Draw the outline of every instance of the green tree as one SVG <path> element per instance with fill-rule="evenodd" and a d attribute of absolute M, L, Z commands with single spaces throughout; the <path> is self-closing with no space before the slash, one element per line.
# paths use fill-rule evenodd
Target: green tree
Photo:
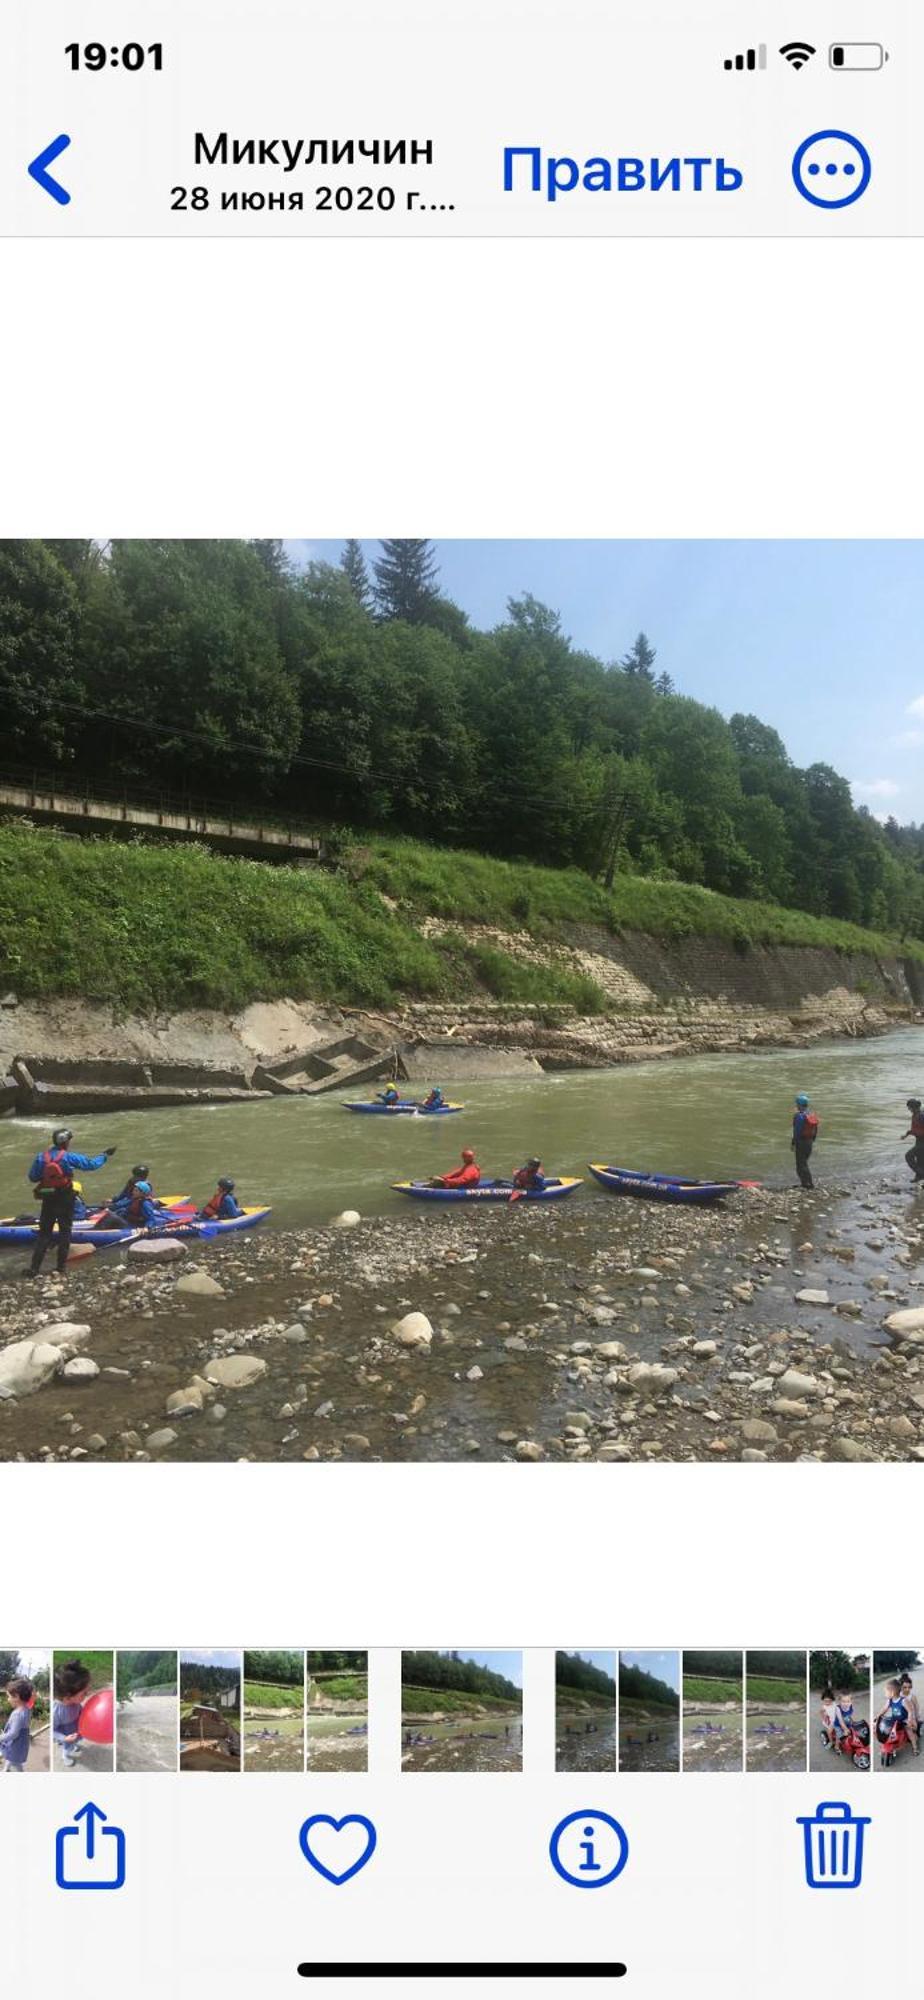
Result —
<path fill-rule="evenodd" d="M 340 560 L 340 564 L 356 602 L 364 612 L 372 609 L 373 598 L 372 587 L 365 558 L 360 540 L 347 539 Z"/>
<path fill-rule="evenodd" d="M 391 539 L 381 541 L 382 555 L 374 564 L 376 608 L 380 617 L 385 620 L 398 619 L 410 624 L 426 623 L 434 604 L 438 569 L 432 542 L 421 539 Z"/>
<path fill-rule="evenodd" d="M 72 574 L 42 541 L 0 540 L 0 710 L 7 753 L 34 761 L 72 757 L 78 707 L 82 695 L 76 661 L 79 607 L 79 595 Z"/>

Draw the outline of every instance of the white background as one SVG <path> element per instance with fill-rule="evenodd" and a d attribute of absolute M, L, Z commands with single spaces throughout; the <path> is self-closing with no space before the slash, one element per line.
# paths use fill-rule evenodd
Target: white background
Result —
<path fill-rule="evenodd" d="M 917 244 L 180 244 L 6 245 L 2 354 L 8 394 L 0 476 L 0 532 L 6 535 L 887 535 L 924 534 L 920 396 L 921 252 Z M 38 1646 L 64 1634 L 87 1645 L 835 1645 L 848 1633 L 916 1638 L 915 1565 L 895 1556 L 895 1524 L 917 1521 L 921 1476 L 914 1466 L 463 1466 L 0 1467 L 4 1541 L 3 1613 L 16 1640 Z M 668 1818 L 657 1783 L 632 1810 L 649 1846 L 647 1888 L 610 1944 L 649 1966 L 641 1993 L 673 1992 L 692 1967 L 694 1990 L 772 1992 L 801 1972 L 858 1991 L 858 1948 L 896 1983 L 882 1951 L 904 1949 L 913 1892 L 902 1871 L 914 1839 L 897 1817 L 879 1851 L 881 1897 L 846 1925 L 840 1898 L 811 1897 L 777 1862 L 777 1818 L 815 1807 L 814 1781 L 672 1783 Z M 109 1931 L 92 1897 L 50 1934 L 45 1889 L 24 1860 L 31 1926 L 16 1990 L 29 1997 L 47 1983 L 49 1936 L 73 1994 L 124 1993 L 128 1952 L 145 1954 L 155 1980 L 183 1956 L 183 1993 L 240 1963 L 250 1984 L 307 1949 L 313 1903 L 292 1840 L 304 1793 L 293 1779 L 288 1823 L 206 1786 L 180 1818 L 177 1780 L 146 1780 L 115 1791 L 124 1823 L 146 1826 L 152 1864 Z M 491 1845 L 453 1887 L 451 1943 L 520 1949 L 551 1878 L 541 1857 L 520 1904 L 487 1894 Z M 167 1907 L 154 1862 L 176 1830 L 191 1884 L 206 1863 L 215 1928 L 195 1930 L 193 1886 Z M 518 1789 L 521 1843 L 561 1796 L 555 1783 L 538 1794 Z M 198 1523 L 222 1522 L 223 1561 L 187 1560 Z M 18 1809 L 50 1833 L 61 1787 L 51 1783 Z M 503 1780 L 465 1782 L 483 1826 Z M 410 1778 L 407 1813 L 426 1854 L 430 1834 Z M 661 1837 L 671 1844 L 667 1894 L 651 1858 Z M 795 1895 L 808 1930 L 783 1943 Z M 412 1894 L 399 1907 L 419 1927 L 427 1898 Z M 499 1931 L 479 1933 L 472 1912 L 491 1912 Z M 503 1931 L 511 1907 L 520 1913 L 516 1941 Z M 908 1815 L 895 1793 L 881 1813 Z"/>
<path fill-rule="evenodd" d="M 15 386 L 6 414 L 0 521 L 3 534 L 548 535 L 922 535 L 921 251 L 917 245 L 647 244 L 197 245 L 6 246 L 5 380 Z M 835 1644 L 846 1627 L 879 1636 L 900 1631 L 912 1573 L 881 1555 L 886 1524 L 916 1519 L 920 1477 L 916 1466 L 463 1466 L 0 1467 L 0 1499 L 10 1535 L 25 1520 L 31 1557 L 6 1564 L 5 1608 L 17 1633 L 38 1645 L 65 1631 L 88 1644 L 560 1644 Z M 221 1518 L 227 1563 L 183 1562 L 190 1522 Z M 851 1551 L 846 1571 L 831 1555 L 839 1543 Z"/>

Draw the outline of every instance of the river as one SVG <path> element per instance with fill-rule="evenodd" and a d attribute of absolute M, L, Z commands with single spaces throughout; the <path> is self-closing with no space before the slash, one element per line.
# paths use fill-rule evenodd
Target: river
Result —
<path fill-rule="evenodd" d="M 148 1162 L 157 1190 L 208 1197 L 219 1174 L 232 1175 L 243 1202 L 272 1204 L 276 1225 L 295 1227 L 322 1222 L 348 1206 L 368 1215 L 400 1212 L 405 1202 L 390 1189 L 392 1181 L 441 1172 L 456 1163 L 462 1145 L 473 1144 L 484 1173 L 507 1174 L 535 1151 L 551 1172 L 583 1173 L 590 1159 L 703 1177 L 756 1177 L 787 1184 L 792 1180 L 789 1131 L 793 1095 L 808 1090 L 822 1120 L 816 1159 L 820 1174 L 876 1173 L 901 1164 L 908 1095 L 924 1095 L 924 1028 L 912 1027 L 875 1039 L 829 1041 L 804 1050 L 765 1050 L 648 1062 L 601 1071 L 527 1075 L 454 1086 L 450 1060 L 437 1078 L 447 1095 L 465 1101 L 465 1113 L 448 1118 L 361 1118 L 347 1113 L 337 1095 L 74 1117 L 75 1146 L 89 1152 L 118 1145 L 114 1169 L 87 1179 L 87 1193 L 112 1194 L 136 1161 Z M 25 1171 L 54 1119 L 0 1120 L 0 1213 L 12 1214 L 30 1205 Z"/>

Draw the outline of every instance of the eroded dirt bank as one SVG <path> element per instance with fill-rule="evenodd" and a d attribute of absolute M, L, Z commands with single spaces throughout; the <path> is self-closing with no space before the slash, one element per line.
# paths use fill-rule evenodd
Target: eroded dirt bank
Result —
<path fill-rule="evenodd" d="M 740 952 L 721 940 L 698 937 L 671 941 L 631 933 L 615 937 L 591 927 L 572 927 L 567 940 L 554 945 L 487 926 L 461 925 L 452 928 L 536 966 L 557 965 L 592 977 L 607 1001 L 603 1012 L 583 1017 L 570 1008 L 501 1003 L 473 984 L 464 1004 L 409 1000 L 380 1013 L 289 999 L 259 1002 L 231 1015 L 208 1009 L 126 1015 L 100 1004 L 66 998 L 35 1003 L 8 993 L 0 1005 L 0 1083 L 14 1058 L 50 1058 L 73 1064 L 101 1061 L 196 1064 L 219 1070 L 240 1069 L 248 1079 L 261 1065 L 282 1062 L 345 1033 L 360 1034 L 378 1048 L 401 1048 L 411 1077 L 423 1076 L 452 1047 L 455 1075 L 504 1073 L 532 1060 L 550 1068 L 589 1067 L 677 1054 L 727 1052 L 762 1046 L 800 1046 L 827 1037 L 879 1035 L 898 1022 L 920 1017 L 924 994 L 923 970 L 913 960 L 872 958 L 806 947 L 753 945 Z M 422 932 L 446 929 L 425 919 Z"/>

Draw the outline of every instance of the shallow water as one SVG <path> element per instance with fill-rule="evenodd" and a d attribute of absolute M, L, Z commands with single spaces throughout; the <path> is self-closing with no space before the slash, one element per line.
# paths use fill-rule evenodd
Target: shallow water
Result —
<path fill-rule="evenodd" d="M 129 1702 L 120 1702 L 117 1711 L 117 1769 L 122 1772 L 176 1771 L 178 1758 L 177 1742 L 178 1710 L 176 1697 L 162 1696 L 139 1693 Z"/>
<path fill-rule="evenodd" d="M 403 1723 L 401 1735 L 401 1762 L 403 1771 L 463 1772 L 518 1771 L 522 1769 L 522 1724 L 520 1716 L 502 1713 L 474 1718 L 458 1718 L 452 1721 L 436 1722 L 423 1718 Z M 409 1743 L 408 1738 L 419 1736 L 427 1740 L 421 1743 Z"/>
<path fill-rule="evenodd" d="M 591 1716 L 582 1711 L 559 1709 L 556 1721 L 556 1771 L 561 1772 L 614 1772 L 616 1765 L 616 1721 L 614 1700 L 612 1713 L 608 1713 L 602 1708 Z"/>
<path fill-rule="evenodd" d="M 307 1759 L 308 1769 L 315 1772 L 366 1771 L 368 1761 L 368 1730 L 364 1713 L 354 1712 L 348 1714 L 330 1715 L 309 1713 L 307 1721 Z"/>
<path fill-rule="evenodd" d="M 278 1714 L 264 1709 L 245 1716 L 243 1731 L 243 1762 L 246 1771 L 301 1772 L 304 1767 L 303 1719 L 300 1711 Z"/>
<path fill-rule="evenodd" d="M 677 1772 L 680 1768 L 680 1717 L 652 1713 L 632 1716 L 621 1712 L 619 1735 L 619 1770 L 623 1773 L 639 1772 L 652 1773 Z M 648 1741 L 650 1734 L 655 1734 L 656 1741 Z"/>
<path fill-rule="evenodd" d="M 766 1706 L 759 1709 L 748 1709 L 746 1728 L 746 1768 L 748 1772 L 763 1771 L 797 1773 L 805 1771 L 807 1758 L 805 1715 L 786 1708 Z"/>
<path fill-rule="evenodd" d="M 398 1211 L 406 1200 L 391 1191 L 391 1181 L 441 1172 L 456 1164 L 462 1145 L 474 1145 L 484 1173 L 508 1174 L 532 1151 L 542 1156 L 548 1172 L 584 1172 L 589 1159 L 703 1177 L 758 1177 L 787 1185 L 793 1179 L 788 1137 L 794 1091 L 809 1090 L 822 1121 L 815 1161 L 820 1176 L 904 1169 L 900 1136 L 907 1126 L 906 1098 L 924 1094 L 924 1029 L 915 1026 L 872 1040 L 834 1040 L 803 1050 L 768 1050 L 647 1062 L 601 1071 L 495 1079 L 454 1087 L 451 1069 L 443 1067 L 437 1080 L 467 1108 L 450 1118 L 361 1118 L 346 1112 L 339 1096 L 75 1117 L 75 1146 L 90 1153 L 115 1143 L 119 1150 L 114 1167 L 85 1178 L 90 1197 L 115 1193 L 135 1161 L 149 1162 L 156 1188 L 206 1199 L 220 1174 L 234 1176 L 242 1201 L 273 1204 L 275 1223 L 291 1227 L 318 1222 L 350 1206 L 367 1215 Z M 0 1120 L 0 1214 L 13 1214 L 31 1205 L 26 1169 L 50 1131 L 46 1119 Z"/>
<path fill-rule="evenodd" d="M 744 1735 L 744 1718 L 740 1711 L 705 1711 L 698 1709 L 685 1712 L 683 1724 L 683 1757 L 685 1771 L 720 1772 L 741 1770 Z"/>

